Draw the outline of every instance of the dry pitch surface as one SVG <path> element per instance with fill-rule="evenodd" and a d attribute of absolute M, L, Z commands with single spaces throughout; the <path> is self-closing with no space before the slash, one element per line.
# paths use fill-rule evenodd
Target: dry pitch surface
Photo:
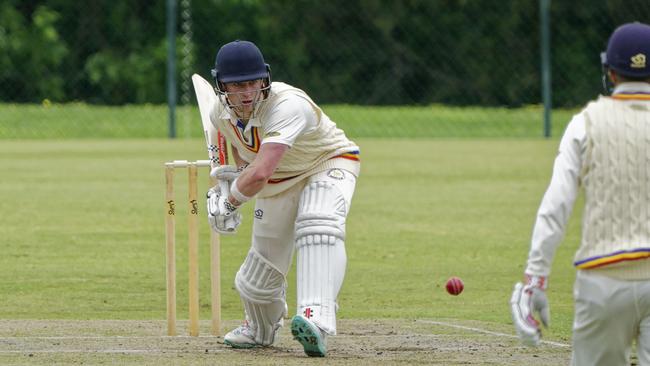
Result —
<path fill-rule="evenodd" d="M 491 330 L 484 324 L 467 322 L 422 320 L 392 320 L 339 320 L 339 336 L 330 338 L 328 358 L 322 359 L 307 359 L 298 343 L 292 340 L 287 326 L 283 327 L 280 340 L 275 347 L 246 350 L 235 350 L 224 345 L 222 337 L 205 336 L 195 337 L 182 336 L 172 337 L 165 336 L 165 323 L 161 321 L 54 321 L 0 320 L 0 364 L 5 365 L 237 365 L 302 365 L 307 364 L 351 365 L 560 365 L 569 363 L 570 349 L 567 342 L 547 342 L 536 348 L 521 347 L 508 329 L 491 324 Z M 201 331 L 207 335 L 209 325 L 207 321 L 201 323 Z M 224 324 L 224 329 L 235 327 L 237 323 L 229 321 Z M 179 331 L 186 331 L 186 323 L 180 322 Z"/>

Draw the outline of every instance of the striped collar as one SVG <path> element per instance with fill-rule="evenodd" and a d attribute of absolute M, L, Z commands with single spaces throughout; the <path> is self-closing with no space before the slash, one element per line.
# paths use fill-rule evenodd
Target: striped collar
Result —
<path fill-rule="evenodd" d="M 228 120 L 230 124 L 234 127 L 240 127 L 244 132 L 248 132 L 252 127 L 261 127 L 261 121 L 259 117 L 252 118 L 248 122 L 244 127 L 243 124 L 237 117 L 236 119 L 234 112 L 232 114 L 229 107 L 223 107 L 218 118 L 224 120 Z"/>
<path fill-rule="evenodd" d="M 650 100 L 650 94 L 646 93 L 629 93 L 631 94 L 624 93 L 621 93 L 613 95 L 612 94 L 611 98 L 619 100 Z"/>
<path fill-rule="evenodd" d="M 618 85 L 614 90 L 612 94 L 612 98 L 617 99 L 635 99 L 650 100 L 650 84 L 643 82 L 626 82 Z"/>

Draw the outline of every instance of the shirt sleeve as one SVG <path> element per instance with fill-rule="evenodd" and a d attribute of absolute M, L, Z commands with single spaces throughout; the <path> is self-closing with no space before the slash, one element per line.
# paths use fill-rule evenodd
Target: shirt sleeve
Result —
<path fill-rule="evenodd" d="M 544 195 L 537 213 L 532 235 L 531 246 L 525 273 L 530 275 L 545 276 L 550 275 L 551 264 L 557 248 L 564 236 L 566 225 L 571 214 L 579 190 L 582 161 L 582 153 L 586 146 L 585 122 L 582 113 L 573 117 L 566 130 L 561 140 L 557 157 L 555 159 L 551 181 Z"/>
<path fill-rule="evenodd" d="M 280 101 L 273 109 L 270 113 L 268 123 L 263 128 L 263 133 L 262 144 L 270 142 L 279 143 L 292 146 L 298 137 L 302 134 L 315 128 L 317 124 L 317 117 L 316 113 L 309 102 L 301 97 L 292 95 Z"/>

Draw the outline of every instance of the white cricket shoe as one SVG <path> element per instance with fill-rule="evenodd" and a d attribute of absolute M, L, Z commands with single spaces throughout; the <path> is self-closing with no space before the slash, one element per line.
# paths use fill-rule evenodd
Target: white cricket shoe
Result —
<path fill-rule="evenodd" d="M 242 325 L 227 333 L 224 338 L 224 342 L 225 344 L 237 349 L 243 349 L 252 348 L 258 346 L 255 340 L 255 335 L 253 330 L 249 325 L 248 321 L 245 321 Z"/>
<path fill-rule="evenodd" d="M 310 357 L 325 357 L 327 353 L 327 334 L 324 332 L 308 319 L 300 315 L 297 315 L 293 317 L 291 325 L 291 332 L 294 337 L 303 347 L 306 354 Z"/>

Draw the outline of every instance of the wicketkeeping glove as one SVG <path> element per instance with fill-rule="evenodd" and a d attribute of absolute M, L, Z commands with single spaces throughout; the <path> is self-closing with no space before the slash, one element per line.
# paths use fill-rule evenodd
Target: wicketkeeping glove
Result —
<path fill-rule="evenodd" d="M 219 233 L 226 234 L 235 234 L 237 228 L 241 222 L 241 215 L 238 211 L 238 207 L 231 204 L 228 200 L 228 195 L 220 191 L 218 187 L 211 187 L 207 193 L 207 203 L 208 221 L 213 230 Z"/>
<path fill-rule="evenodd" d="M 541 338 L 541 331 L 538 320 L 533 315 L 538 314 L 543 326 L 548 327 L 550 323 L 550 310 L 545 292 L 547 285 L 546 278 L 539 276 L 527 276 L 526 283 L 519 282 L 515 285 L 510 302 L 513 321 L 516 331 L 523 344 L 530 346 L 537 346 Z"/>

